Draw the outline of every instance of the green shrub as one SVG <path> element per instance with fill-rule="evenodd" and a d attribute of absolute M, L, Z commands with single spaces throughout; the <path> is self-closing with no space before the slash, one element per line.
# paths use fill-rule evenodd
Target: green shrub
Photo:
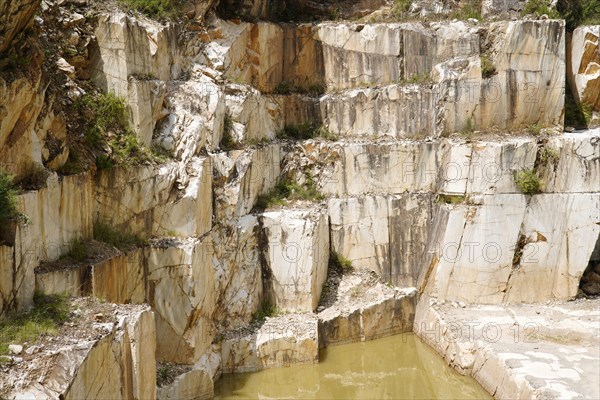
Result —
<path fill-rule="evenodd" d="M 535 124 L 534 124 L 527 126 L 526 131 L 531 135 L 535 136 L 539 136 L 541 133 L 542 129 L 539 125 Z"/>
<path fill-rule="evenodd" d="M 0 170 L 0 223 L 17 218 L 20 214 L 17 207 L 17 198 L 18 192 L 13 182 L 13 177 L 5 172 Z"/>
<path fill-rule="evenodd" d="M 559 154 L 557 150 L 553 148 L 547 147 L 543 147 L 540 154 L 540 160 L 543 165 L 554 166 L 559 160 Z"/>
<path fill-rule="evenodd" d="M 352 263 L 352 261 L 335 252 L 331 251 L 329 259 L 329 268 L 333 270 L 341 273 L 345 273 L 350 272 L 354 270 Z"/>
<path fill-rule="evenodd" d="M 556 7 L 562 16 L 566 21 L 566 26 L 568 31 L 572 31 L 577 27 L 583 25 L 600 25 L 600 2 L 597 0 L 558 0 Z"/>
<path fill-rule="evenodd" d="M 36 294 L 34 297 L 34 308 L 29 312 L 4 319 L 0 319 L 0 354 L 4 355 L 8 354 L 8 345 L 13 344 L 33 343 L 42 335 L 56 335 L 61 325 L 67 320 L 69 312 L 67 300 L 66 296 L 56 295 L 47 295 Z"/>
<path fill-rule="evenodd" d="M 125 250 L 132 247 L 142 246 L 147 244 L 147 241 L 132 234 L 117 230 L 105 223 L 98 221 L 94 222 L 94 239 L 107 243 L 121 250 Z"/>
<path fill-rule="evenodd" d="M 285 81 L 278 84 L 274 89 L 273 93 L 283 95 L 288 95 L 294 93 L 300 94 L 304 94 L 316 96 L 322 94 L 326 91 L 326 87 L 321 84 L 312 84 L 305 86 L 295 85 L 289 82 Z"/>
<path fill-rule="evenodd" d="M 261 324 L 265 321 L 267 317 L 274 317 L 281 313 L 280 312 L 275 305 L 271 304 L 269 301 L 265 300 L 261 304 L 260 308 L 254 313 L 252 317 L 253 323 L 257 323 Z"/>
<path fill-rule="evenodd" d="M 489 56 L 484 54 L 480 56 L 481 64 L 481 70 L 482 78 L 487 79 L 491 77 L 497 73 L 497 70 L 495 66 L 491 60 Z"/>
<path fill-rule="evenodd" d="M 99 154 L 96 159 L 96 166 L 100 169 L 108 169 L 118 165 L 135 165 L 156 160 L 152 152 L 140 144 L 136 136 L 129 126 L 126 104 L 124 99 L 110 93 L 106 94 L 91 95 L 87 94 L 78 99 L 75 105 L 78 112 L 82 115 L 84 130 L 84 143 L 102 153 L 107 145 L 111 148 L 110 154 Z"/>
<path fill-rule="evenodd" d="M 76 109 L 83 114 L 86 120 L 84 138 L 86 143 L 91 146 L 96 146 L 101 145 L 104 139 L 109 132 L 117 133 L 128 130 L 128 121 L 125 100 L 116 96 L 112 93 L 93 95 L 87 94 L 78 99 L 75 105 Z"/>
<path fill-rule="evenodd" d="M 515 176 L 515 181 L 516 185 L 523 194 L 530 195 L 536 194 L 541 192 L 541 183 L 539 178 L 534 170 L 530 169 L 519 171 Z"/>
<path fill-rule="evenodd" d="M 72 249 L 67 256 L 75 261 L 80 262 L 84 261 L 88 257 L 88 253 L 86 244 L 80 239 L 75 239 L 72 244 Z"/>
<path fill-rule="evenodd" d="M 474 19 L 481 20 L 482 18 L 481 12 L 482 6 L 481 0 L 468 0 L 461 2 L 460 9 L 453 11 L 450 15 L 450 19 L 466 20 L 470 19 Z"/>
<path fill-rule="evenodd" d="M 220 144 L 220 148 L 225 151 L 228 151 L 238 149 L 242 146 L 234 139 L 233 134 L 233 119 L 230 113 L 225 115 L 223 126 L 223 133 L 222 138 Z"/>
<path fill-rule="evenodd" d="M 57 172 L 63 175 L 71 175 L 78 174 L 84 171 L 85 167 L 81 160 L 78 152 L 72 149 L 71 149 L 67 160 L 65 164 L 59 168 Z"/>
<path fill-rule="evenodd" d="M 391 10 L 391 14 L 394 19 L 400 20 L 404 20 L 407 16 L 410 9 L 411 3 L 412 5 L 412 0 L 394 0 L 394 2 Z"/>
<path fill-rule="evenodd" d="M 276 137 L 282 139 L 305 140 L 317 138 L 320 138 L 328 140 L 337 140 L 338 136 L 330 131 L 326 126 L 315 123 L 305 122 L 299 125 L 287 125 L 276 133 Z"/>
<path fill-rule="evenodd" d="M 153 19 L 166 20 L 176 18 L 178 15 L 177 7 L 179 3 L 175 0 L 118 0 L 128 9 L 135 10 Z"/>
<path fill-rule="evenodd" d="M 551 19 L 562 19 L 562 17 L 556 9 L 551 6 L 551 0 L 529 0 L 526 4 L 522 11 L 522 16 L 533 14 L 540 16 L 545 14 Z"/>
<path fill-rule="evenodd" d="M 296 201 L 300 200 L 309 201 L 319 201 L 325 198 L 318 190 L 310 174 L 303 185 L 300 185 L 299 183 L 286 180 L 280 182 L 266 194 L 259 196 L 256 205 L 257 209 L 262 210 L 277 206 L 285 206 L 291 201 Z"/>

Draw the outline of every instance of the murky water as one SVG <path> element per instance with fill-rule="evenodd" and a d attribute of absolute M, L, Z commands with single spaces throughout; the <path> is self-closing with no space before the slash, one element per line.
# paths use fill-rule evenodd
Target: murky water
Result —
<path fill-rule="evenodd" d="M 374 341 L 331 347 L 321 351 L 321 362 L 317 365 L 272 369 L 251 373 L 224 375 L 215 386 L 216 399 L 260 398 L 265 399 L 445 399 L 491 399 L 490 395 L 472 378 L 462 376 L 446 365 L 442 358 L 413 334 L 403 334 Z"/>

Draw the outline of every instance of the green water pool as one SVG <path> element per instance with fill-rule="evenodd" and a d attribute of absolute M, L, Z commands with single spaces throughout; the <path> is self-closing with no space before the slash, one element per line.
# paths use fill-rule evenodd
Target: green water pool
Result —
<path fill-rule="evenodd" d="M 215 399 L 240 399 L 244 398 L 265 399 L 460 399 L 491 399 L 491 397 L 473 378 L 462 376 L 448 366 L 437 353 L 413 334 L 404 334 L 372 341 L 331 347 L 321 350 L 319 364 L 306 366 L 294 366 L 286 368 L 264 370 L 259 372 L 224 375 L 215 385 Z"/>

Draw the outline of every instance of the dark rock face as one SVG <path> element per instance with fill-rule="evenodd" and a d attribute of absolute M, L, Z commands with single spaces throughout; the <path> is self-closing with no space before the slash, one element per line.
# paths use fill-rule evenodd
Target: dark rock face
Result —
<path fill-rule="evenodd" d="M 40 3 L 40 0 L 21 0 L 17 1 L 11 0 L 2 0 L 0 3 L 0 27 L 3 27 L 0 31 L 0 53 L 4 52 L 10 46 L 13 39 L 22 31 L 31 24 L 35 13 Z"/>
<path fill-rule="evenodd" d="M 308 21 L 324 19 L 349 18 L 359 17 L 374 11 L 385 4 L 385 0 L 327 0 L 323 1 L 301 0 L 221 0 L 217 10 L 220 16 L 224 18 L 240 18 L 250 20 L 263 20 L 287 22 L 294 21 Z"/>

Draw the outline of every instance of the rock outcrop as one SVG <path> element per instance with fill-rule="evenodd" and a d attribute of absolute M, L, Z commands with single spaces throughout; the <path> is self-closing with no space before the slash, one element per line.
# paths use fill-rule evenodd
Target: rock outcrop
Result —
<path fill-rule="evenodd" d="M 90 295 L 104 300 L 96 317 L 86 312 L 85 338 L 67 334 L 35 357 L 11 358 L 17 367 L 0 380 L 12 395 L 55 398 L 156 398 L 156 365 L 177 365 L 178 376 L 159 387 L 158 398 L 210 398 L 220 374 L 319 362 L 319 347 L 383 337 L 414 329 L 461 371 L 473 375 L 497 397 L 596 395 L 588 386 L 575 390 L 582 374 L 563 356 L 544 352 L 559 339 L 544 326 L 543 353 L 517 343 L 514 348 L 526 356 L 515 357 L 508 342 L 450 341 L 450 327 L 464 315 L 483 322 L 480 305 L 506 330 L 528 306 L 499 306 L 505 303 L 536 303 L 574 299 L 581 285 L 595 282 L 600 230 L 600 130 L 563 133 L 565 72 L 576 99 L 598 111 L 598 27 L 582 27 L 573 32 L 565 55 L 565 22 L 546 18 L 502 21 L 520 14 L 524 1 L 483 0 L 481 14 L 498 16 L 495 22 L 464 21 L 368 23 L 361 21 L 276 22 L 310 20 L 310 16 L 343 16 L 379 18 L 392 11 L 381 0 L 303 1 L 222 0 L 215 11 L 223 17 L 234 7 L 247 22 L 204 17 L 217 1 L 196 0 L 182 8 L 187 24 L 155 22 L 137 13 L 100 9 L 88 15 L 85 2 L 41 4 L 48 17 L 36 17 L 36 30 L 29 31 L 38 3 L 6 1 L 0 6 L 0 53 L 9 55 L 0 62 L 0 168 L 14 175 L 26 190 L 16 197 L 20 216 L 0 225 L 0 312 L 4 315 L 29 310 L 36 290 L 49 294 Z M 136 141 L 151 154 L 154 161 L 75 173 L 69 168 L 79 156 L 92 166 L 99 150 L 89 148 L 78 125 L 66 114 L 81 95 L 98 90 L 125 98 Z M 435 1 L 411 2 L 408 15 L 447 16 L 465 4 Z M 103 226 L 137 243 L 123 251 L 97 242 Z M 266 199 L 310 187 L 308 200 L 274 199 L 284 205 L 262 211 Z M 86 245 L 103 247 L 104 255 L 76 261 L 71 251 Z M 537 375 L 545 359 L 556 361 L 560 370 L 547 382 Z M 41 40 L 67 46 L 46 61 Z M 588 351 L 587 344 L 559 343 L 572 354 Z M 425 337 L 436 323 L 444 326 L 435 341 Z M 585 342 L 598 333 L 586 327 L 586 332 L 572 331 Z M 582 364 L 581 370 L 593 377 L 593 364 Z M 352 264 L 354 273 L 337 271 Z M 28 361 L 34 367 L 20 375 Z"/>
<path fill-rule="evenodd" d="M 231 332 L 231 338 L 226 338 L 221 345 L 222 372 L 225 373 L 258 371 L 262 369 L 282 367 L 299 364 L 313 364 L 318 362 L 319 341 L 318 334 L 318 324 L 316 314 L 288 314 L 273 318 L 268 318 L 258 330 L 244 334 L 244 332 Z"/>
<path fill-rule="evenodd" d="M 569 52 L 568 77 L 572 93 L 577 101 L 587 103 L 596 111 L 600 111 L 600 25 L 580 27 L 574 30 L 570 38 Z"/>
<path fill-rule="evenodd" d="M 349 274 L 345 274 L 340 277 L 332 274 L 328 282 L 327 292 L 324 297 L 322 309 L 319 313 L 319 339 L 321 347 L 370 340 L 411 331 L 415 312 L 417 291 L 413 288 L 401 289 L 388 285 L 378 280 L 376 273 L 364 270 Z"/>
<path fill-rule="evenodd" d="M 268 298 L 272 299 L 272 304 L 282 311 L 287 312 L 310 312 L 316 309 L 327 274 L 327 269 L 329 258 L 329 236 L 326 213 L 320 209 L 308 209 L 267 212 L 261 215 L 259 221 L 264 233 L 264 242 L 266 246 L 263 254 L 269 278 L 269 285 L 266 289 Z"/>
<path fill-rule="evenodd" d="M 2 380 L 1 390 L 4 394 L 8 393 L 8 398 L 70 399 L 93 398 L 128 399 L 156 399 L 156 376 L 154 352 L 156 341 L 153 313 L 148 306 L 135 306 L 100 304 L 90 300 L 78 299 L 71 305 L 81 307 L 71 329 L 67 326 L 55 340 L 38 345 L 36 351 L 17 360 L 13 359 L 7 378 Z M 100 317 L 107 320 L 96 322 Z"/>

